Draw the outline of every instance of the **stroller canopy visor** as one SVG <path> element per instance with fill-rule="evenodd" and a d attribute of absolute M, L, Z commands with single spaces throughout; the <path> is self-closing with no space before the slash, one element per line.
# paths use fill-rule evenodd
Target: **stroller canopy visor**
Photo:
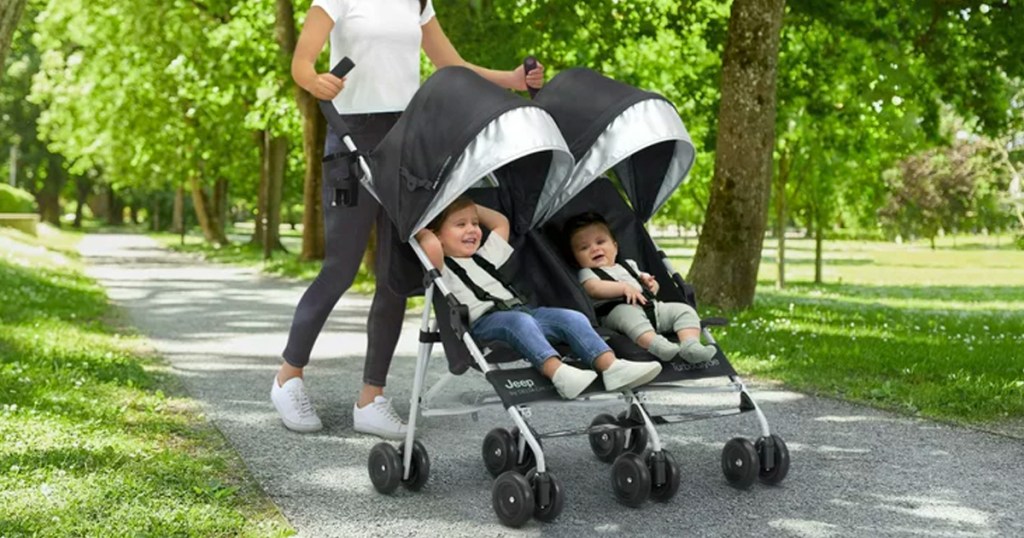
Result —
<path fill-rule="evenodd" d="M 520 227 L 528 226 L 535 217 L 534 209 L 540 196 L 552 196 L 562 185 L 573 168 L 574 161 L 554 121 L 547 112 L 518 96 L 500 88 L 463 67 L 448 67 L 439 70 L 424 83 L 396 124 L 370 155 L 373 190 L 404 240 L 408 241 L 458 196 L 486 177 L 495 182 L 513 181 L 519 184 L 514 191 L 525 197 L 517 204 L 522 214 L 510 217 Z"/>
<path fill-rule="evenodd" d="M 538 93 L 536 101 L 554 117 L 577 163 L 570 178 L 554 197 L 541 199 L 534 224 L 542 224 L 595 179 L 613 168 L 632 204 L 633 210 L 642 221 L 648 220 L 686 178 L 695 159 L 695 150 L 689 135 L 672 104 L 659 95 L 618 82 L 585 68 L 574 68 L 558 74 Z"/>

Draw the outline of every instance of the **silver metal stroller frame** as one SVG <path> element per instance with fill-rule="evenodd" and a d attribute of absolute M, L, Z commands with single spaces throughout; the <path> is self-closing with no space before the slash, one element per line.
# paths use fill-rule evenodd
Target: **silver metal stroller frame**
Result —
<path fill-rule="evenodd" d="M 559 73 L 539 94 L 536 101 L 553 115 L 578 162 L 567 184 L 538 211 L 533 225 L 544 227 L 552 249 L 561 253 L 562 226 L 567 218 L 589 210 L 604 214 L 617 237 L 621 257 L 635 259 L 655 276 L 661 285 L 659 300 L 685 302 L 696 308 L 695 294 L 642 226 L 685 180 L 694 160 L 694 149 L 688 133 L 673 106 L 661 96 L 625 85 L 586 69 L 578 68 Z M 638 390 L 639 397 L 630 401 L 631 413 L 642 415 L 644 424 L 671 424 L 750 412 L 756 415 L 761 435 L 755 442 L 739 436 L 727 442 L 722 451 L 722 471 L 730 484 L 745 489 L 758 479 L 767 484 L 779 484 L 789 470 L 789 454 L 783 438 L 771 433 L 768 421 L 719 347 L 718 355 L 708 363 L 692 365 L 676 361 L 654 381 Z M 702 412 L 655 415 L 647 411 L 645 394 L 657 391 L 680 391 L 690 393 L 739 393 L 739 407 Z M 622 335 L 608 339 L 617 356 L 629 359 L 657 360 Z M 725 376 L 729 382 L 723 386 L 707 387 L 681 386 L 680 381 Z M 723 318 L 704 319 L 701 332 L 705 341 L 718 347 L 709 327 L 728 323 Z M 623 441 L 612 439 L 607 452 L 594 452 L 600 459 L 615 458 Z M 597 320 L 591 302 L 586 300 L 574 306 Z M 619 178 L 619 189 L 601 175 L 610 170 Z M 614 423 L 621 428 L 631 427 L 630 421 L 621 417 Z M 596 417 L 594 423 L 608 423 L 607 417 Z"/>

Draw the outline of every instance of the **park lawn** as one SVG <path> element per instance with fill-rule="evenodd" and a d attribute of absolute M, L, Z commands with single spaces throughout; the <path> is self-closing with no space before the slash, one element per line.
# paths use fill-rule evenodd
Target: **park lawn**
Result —
<path fill-rule="evenodd" d="M 851 400 L 909 414 L 978 425 L 1024 419 L 1024 251 L 1014 249 L 1007 238 L 963 237 L 942 239 L 935 251 L 925 243 L 903 244 L 850 241 L 826 242 L 824 285 L 813 285 L 813 242 L 803 240 L 791 241 L 787 253 L 788 287 L 777 291 L 773 284 L 776 270 L 773 245 L 767 241 L 754 308 L 730 315 L 731 325 L 714 333 L 739 372 L 774 379 L 796 390 Z M 694 250 L 678 240 L 659 240 L 684 276 Z M 704 315 L 718 312 L 702 309 Z"/>
<path fill-rule="evenodd" d="M 84 276 L 72 250 L 78 236 L 42 227 L 40 240 L 0 227 L 0 536 L 287 536 L 294 532 L 259 488 L 223 437 L 208 424 L 161 361 L 141 350 L 142 340 L 126 332 L 99 285 Z"/>

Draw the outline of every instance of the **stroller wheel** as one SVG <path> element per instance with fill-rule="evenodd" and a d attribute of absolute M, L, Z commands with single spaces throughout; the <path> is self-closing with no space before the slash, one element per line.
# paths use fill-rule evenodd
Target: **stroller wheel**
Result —
<path fill-rule="evenodd" d="M 492 504 L 496 514 L 503 524 L 512 527 L 520 527 L 533 516 L 535 506 L 533 490 L 524 476 L 514 471 L 508 471 L 499 475 L 492 486 Z"/>
<path fill-rule="evenodd" d="M 761 437 L 756 441 L 755 445 L 761 464 L 758 477 L 762 483 L 773 485 L 781 483 L 788 473 L 790 462 L 790 458 L 787 446 L 782 438 L 778 435 L 772 434 L 770 440 L 774 442 L 772 458 L 767 458 L 766 453 L 767 443 L 769 438 Z M 772 464 L 772 469 L 764 469 L 770 460 Z"/>
<path fill-rule="evenodd" d="M 624 432 L 620 429 L 610 430 L 600 431 L 589 434 L 590 445 L 595 456 L 602 461 L 607 462 L 613 462 L 623 452 L 624 442 Z M 616 418 L 609 414 L 600 414 L 593 419 L 591 423 L 591 427 L 607 424 L 617 424 Z"/>
<path fill-rule="evenodd" d="M 482 455 L 485 466 L 490 474 L 495 477 L 515 468 L 518 457 L 516 441 L 508 431 L 502 428 L 494 428 L 486 435 L 482 447 Z"/>
<path fill-rule="evenodd" d="M 725 477 L 730 484 L 740 489 L 747 489 L 757 478 L 760 469 L 758 453 L 751 440 L 737 436 L 726 443 L 722 453 L 722 467 Z"/>
<path fill-rule="evenodd" d="M 538 521 L 550 522 L 557 518 L 564 506 L 564 496 L 560 483 L 552 473 L 548 472 L 538 475 L 536 469 L 532 469 L 526 474 L 526 479 L 533 489 L 535 506 L 534 516 Z"/>
<path fill-rule="evenodd" d="M 656 501 L 667 502 L 676 494 L 679 488 L 681 476 L 680 471 L 674 459 L 668 451 L 663 450 L 660 452 L 648 454 L 646 463 L 651 476 L 651 498 Z"/>
<path fill-rule="evenodd" d="M 392 445 L 382 442 L 372 447 L 368 460 L 368 469 L 371 481 L 378 492 L 385 494 L 390 494 L 398 487 L 402 476 L 402 460 L 397 449 Z"/>
<path fill-rule="evenodd" d="M 624 504 L 631 507 L 637 507 L 643 504 L 648 498 L 651 492 L 651 476 L 647 466 L 639 455 L 631 453 L 624 453 L 617 457 L 612 467 L 612 482 L 613 490 L 617 499 Z"/>
<path fill-rule="evenodd" d="M 525 476 L 532 469 L 536 466 L 536 456 L 528 443 L 524 445 L 522 456 L 522 461 L 520 464 L 518 450 L 520 438 L 520 432 L 518 427 L 513 427 L 511 433 L 516 449 L 516 455 L 514 469 Z M 539 444 L 541 439 L 537 439 Z"/>
<path fill-rule="evenodd" d="M 642 454 L 646 448 L 648 443 L 648 434 L 646 429 L 643 425 L 641 420 L 639 426 L 631 429 L 623 430 L 624 442 L 623 451 L 630 452 L 637 454 Z M 618 416 L 620 422 L 627 421 L 627 412 L 621 412 Z"/>
<path fill-rule="evenodd" d="M 413 445 L 412 454 L 408 479 L 401 478 L 401 483 L 408 489 L 412 491 L 418 491 L 425 485 L 428 480 L 430 471 L 430 461 L 426 449 L 420 441 L 416 440 Z M 404 443 L 399 450 L 400 461 L 405 461 L 402 457 L 404 454 Z"/>

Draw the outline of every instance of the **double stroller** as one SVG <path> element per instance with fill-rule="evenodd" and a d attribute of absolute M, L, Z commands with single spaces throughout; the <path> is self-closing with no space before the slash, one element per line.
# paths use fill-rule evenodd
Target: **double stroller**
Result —
<path fill-rule="evenodd" d="M 350 170 L 346 182 L 360 181 L 381 204 L 423 268 L 425 299 L 406 439 L 397 446 L 382 441 L 371 449 L 368 461 L 369 476 L 376 490 L 387 495 L 402 486 L 414 491 L 421 489 L 430 477 L 430 460 L 425 447 L 416 437 L 418 418 L 476 412 L 500 404 L 508 413 L 513 427 L 491 429 L 482 442 L 483 465 L 494 477 L 491 503 L 501 523 L 517 528 L 532 518 L 551 522 L 561 513 L 567 494 L 548 467 L 541 439 L 585 434 L 596 457 L 611 464 L 611 488 L 620 502 L 629 506 L 672 499 L 680 486 L 680 469 L 663 445 L 657 428 L 670 424 L 749 412 L 755 413 L 762 433 L 756 440 L 733 438 L 722 450 L 722 469 L 728 482 L 743 489 L 758 480 L 771 485 L 784 480 L 790 461 L 784 440 L 770 432 L 767 420 L 720 349 L 711 361 L 693 365 L 679 361 L 666 364 L 657 378 L 641 388 L 608 393 L 599 378 L 576 401 L 561 400 L 552 383 L 503 343 L 474 341 L 469 332 L 468 310 L 453 297 L 414 237 L 461 194 L 507 215 L 511 226 L 509 241 L 516 253 L 500 270 L 509 283 L 527 297 L 529 304 L 570 308 L 585 313 L 597 327 L 595 310 L 563 253 L 562 223 L 584 210 L 602 213 L 617 238 L 621 256 L 634 260 L 660 282 L 659 300 L 695 303 L 693 292 L 656 246 L 643 226 L 685 179 L 694 160 L 694 147 L 673 106 L 662 97 L 616 82 L 584 68 L 570 69 L 553 78 L 531 102 L 498 88 L 465 68 L 451 67 L 439 70 L 424 83 L 390 133 L 368 153 L 359 153 L 348 138 Z M 599 414 L 589 424 L 542 433 L 528 423 L 533 405 L 622 405 L 621 414 Z M 649 395 L 661 391 L 738 393 L 737 407 L 656 415 L 648 411 Z M 460 400 L 455 407 L 436 407 L 437 396 L 456 379 L 470 371 L 481 372 L 495 393 Z M 596 328 L 618 357 L 632 360 L 658 360 L 624 336 Z M 437 342 L 443 345 L 449 372 L 427 391 L 425 381 L 432 350 Z M 728 378 L 726 385 L 694 386 L 682 382 L 711 377 Z M 719 318 L 702 321 L 702 335 L 709 344 L 715 342 L 707 327 L 726 323 Z M 566 347 L 555 346 L 570 361 Z"/>

